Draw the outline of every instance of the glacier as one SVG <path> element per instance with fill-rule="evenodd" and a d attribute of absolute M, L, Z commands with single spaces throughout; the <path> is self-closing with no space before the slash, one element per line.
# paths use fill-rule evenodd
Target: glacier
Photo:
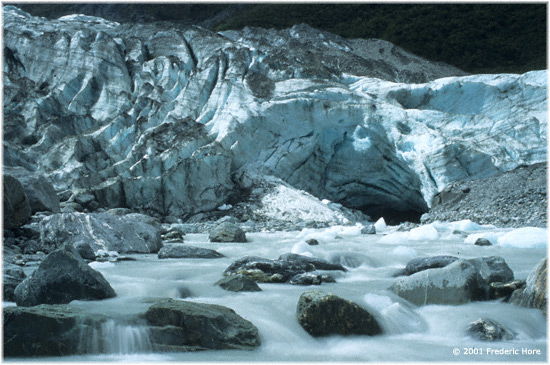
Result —
<path fill-rule="evenodd" d="M 362 211 L 374 218 L 416 219 L 430 208 L 433 196 L 452 181 L 481 178 L 547 160 L 547 75 L 545 70 L 521 74 L 468 75 L 450 66 L 429 62 L 381 40 L 348 40 L 301 24 L 285 30 L 246 29 L 216 33 L 196 26 L 182 27 L 171 24 L 121 24 L 89 16 L 74 15 L 52 20 L 32 16 L 13 6 L 3 6 L 4 30 L 4 166 L 18 166 L 49 176 L 60 195 L 72 198 L 91 193 L 102 208 L 125 207 L 151 215 L 185 217 L 256 199 L 258 214 L 283 220 L 328 220 L 326 206 L 333 210 L 336 222 L 345 223 L 350 218 L 334 205 Z M 298 208 L 292 201 L 301 201 L 312 209 Z"/>

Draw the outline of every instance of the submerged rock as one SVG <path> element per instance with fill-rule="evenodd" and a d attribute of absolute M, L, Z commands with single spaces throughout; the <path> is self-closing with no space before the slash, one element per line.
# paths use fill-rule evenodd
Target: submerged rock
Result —
<path fill-rule="evenodd" d="M 491 342 L 498 341 L 506 341 L 513 340 L 516 336 L 512 331 L 504 327 L 496 321 L 488 319 L 478 319 L 469 325 L 466 331 L 470 336 L 478 340 Z"/>
<path fill-rule="evenodd" d="M 315 272 L 305 272 L 307 273 L 298 274 L 292 277 L 289 281 L 290 284 L 295 285 L 301 285 L 305 286 L 310 285 L 320 285 L 324 282 L 329 283 L 335 283 L 336 281 L 332 276 Z"/>
<path fill-rule="evenodd" d="M 412 260 L 407 263 L 406 266 L 400 274 L 400 275 L 404 275 L 409 276 L 418 272 L 429 269 L 438 268 L 442 268 L 454 262 L 459 259 L 457 257 L 449 256 L 434 256 L 430 257 L 417 258 Z"/>
<path fill-rule="evenodd" d="M 526 281 L 526 287 L 523 289 L 519 289 L 514 292 L 511 298 L 511 303 L 518 305 L 531 308 L 537 308 L 541 310 L 546 318 L 547 314 L 547 299 L 548 295 L 547 280 L 547 257 L 541 261 L 529 275 Z"/>
<path fill-rule="evenodd" d="M 49 254 L 34 272 L 15 288 L 15 300 L 18 306 L 33 306 L 41 304 L 65 304 L 75 300 L 97 300 L 110 298 L 116 296 L 115 291 L 105 279 L 102 274 L 88 266 L 84 260 L 75 252 L 70 249 L 59 249 Z"/>
<path fill-rule="evenodd" d="M 103 316 L 96 314 L 86 314 L 77 308 L 63 305 L 40 305 L 32 307 L 3 307 L 3 326 L 4 356 L 9 357 L 60 356 L 85 353 L 88 349 L 80 346 L 80 340 L 87 330 L 97 328 L 106 320 Z M 100 341 L 100 337 L 95 340 Z"/>
<path fill-rule="evenodd" d="M 325 260 L 317 258 L 296 254 L 291 253 L 287 253 L 280 256 L 278 260 L 296 262 L 307 264 L 312 264 L 318 270 L 338 270 L 346 272 L 347 270 L 346 268 L 339 264 L 329 262 Z"/>
<path fill-rule="evenodd" d="M 389 289 L 400 296 L 416 305 L 437 304 L 462 304 L 472 301 L 489 299 L 489 283 L 497 281 L 513 281 L 513 273 L 506 263 L 502 258 L 494 256 L 465 260 L 456 260 L 452 263 L 442 268 L 435 268 L 423 270 L 407 276 L 397 278 Z"/>
<path fill-rule="evenodd" d="M 226 349 L 252 350 L 260 345 L 260 337 L 257 329 L 253 324 L 239 316 L 231 309 L 218 305 L 197 303 L 177 300 L 167 299 L 153 305 L 146 312 L 145 316 L 150 325 L 154 326 L 151 337 L 153 348 L 157 351 L 186 351 L 191 347 L 195 349 L 215 349 L 219 350 Z"/>
<path fill-rule="evenodd" d="M 382 333 L 382 329 L 374 317 L 365 309 L 353 302 L 339 297 L 331 293 L 326 293 L 319 291 L 310 291 L 302 294 L 298 302 L 297 309 L 297 319 L 301 326 L 311 335 L 316 337 L 320 336 L 339 335 L 377 335 Z"/>
<path fill-rule="evenodd" d="M 226 221 L 213 228 L 209 233 L 209 240 L 212 242 L 233 242 L 246 243 L 247 241 L 246 236 L 244 231 L 235 224 L 230 222 Z"/>
<path fill-rule="evenodd" d="M 261 288 L 257 284 L 257 283 L 253 281 L 246 276 L 241 274 L 235 275 L 230 275 L 223 278 L 216 282 L 215 284 L 226 290 L 234 292 L 249 291 L 247 292 L 254 291 L 261 291 Z"/>
<path fill-rule="evenodd" d="M 118 216 L 106 213 L 63 213 L 49 216 L 40 221 L 40 232 L 41 240 L 45 250 L 50 251 L 65 244 L 73 245 L 82 241 L 88 243 L 96 255 L 100 250 L 107 251 L 116 251 L 120 253 L 157 253 L 162 246 L 160 235 L 160 228 L 155 224 L 155 220 L 145 215 L 133 214 Z"/>
<path fill-rule="evenodd" d="M 220 258 L 225 256 L 215 250 L 192 246 L 186 245 L 169 245 L 162 247 L 158 253 L 158 259 L 179 258 L 202 258 L 207 259 Z"/>
<path fill-rule="evenodd" d="M 253 281 L 261 283 L 283 283 L 288 281 L 296 275 L 315 270 L 315 266 L 309 262 L 299 261 L 292 261 L 272 260 L 254 256 L 246 256 L 231 264 L 224 272 L 225 276 L 237 274 L 243 274 Z"/>

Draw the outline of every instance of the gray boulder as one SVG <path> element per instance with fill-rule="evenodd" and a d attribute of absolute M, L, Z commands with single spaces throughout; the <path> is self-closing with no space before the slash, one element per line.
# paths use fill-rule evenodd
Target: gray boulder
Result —
<path fill-rule="evenodd" d="M 209 233 L 209 238 L 211 242 L 238 242 L 243 243 L 247 242 L 246 236 L 244 231 L 235 224 L 230 222 L 225 221 L 212 229 Z"/>
<path fill-rule="evenodd" d="M 314 265 L 317 270 L 338 270 L 346 272 L 348 270 L 341 265 L 336 263 L 331 263 L 325 260 L 317 258 L 296 254 L 291 253 L 287 253 L 280 256 L 279 259 L 283 261 L 298 262 L 308 264 L 308 263 Z"/>
<path fill-rule="evenodd" d="M 106 319 L 100 315 L 84 313 L 77 308 L 63 305 L 40 305 L 32 307 L 4 307 L 3 312 L 4 337 L 4 357 L 63 356 L 82 353 L 86 350 L 80 347 L 81 334 L 88 329 L 92 330 L 99 327 Z M 95 330 L 96 335 L 101 333 Z"/>
<path fill-rule="evenodd" d="M 241 274 L 231 275 L 223 278 L 216 282 L 215 284 L 226 290 L 234 292 L 249 291 L 261 291 L 261 288 L 257 284 L 257 283 L 253 281 L 246 276 Z"/>
<path fill-rule="evenodd" d="M 315 245 L 319 245 L 319 242 L 315 239 L 310 239 L 306 240 L 306 243 L 311 246 Z"/>
<path fill-rule="evenodd" d="M 374 317 L 368 311 L 351 301 L 339 297 L 331 293 L 326 293 L 319 291 L 311 291 L 301 294 L 297 307 L 297 319 L 301 326 L 311 335 L 316 337 L 320 336 L 339 335 L 377 335 L 382 333 L 382 329 Z"/>
<path fill-rule="evenodd" d="M 31 210 L 31 213 L 46 211 L 56 213 L 60 213 L 60 205 L 59 198 L 51 182 L 44 175 L 32 172 L 20 167 L 6 167 L 5 172 L 18 179 L 20 182 L 28 198 Z"/>
<path fill-rule="evenodd" d="M 504 327 L 499 323 L 493 320 L 489 319 L 478 319 L 469 325 L 466 331 L 468 335 L 478 340 L 492 342 L 496 341 L 509 340 L 513 340 L 516 336 L 516 334 L 510 330 Z"/>
<path fill-rule="evenodd" d="M 224 257 L 225 256 L 214 250 L 192 246 L 186 245 L 170 245 L 168 246 L 163 246 L 158 253 L 158 259 L 177 258 L 203 258 L 207 259 L 218 258 Z"/>
<path fill-rule="evenodd" d="M 526 281 L 526 287 L 523 289 L 518 289 L 512 294 L 511 301 L 514 304 L 531 308 L 537 308 L 541 310 L 546 318 L 547 314 L 547 299 L 548 295 L 547 282 L 547 257 L 541 261 L 529 275 Z"/>
<path fill-rule="evenodd" d="M 296 275 L 315 270 L 315 266 L 311 263 L 299 261 L 292 261 L 272 260 L 254 256 L 246 256 L 231 264 L 224 272 L 225 276 L 237 274 L 243 274 L 253 281 L 263 283 L 283 283 L 288 281 Z"/>
<path fill-rule="evenodd" d="M 29 200 L 19 180 L 12 176 L 4 174 L 3 177 L 3 229 L 14 229 L 23 226 L 29 219 L 31 215 L 31 209 Z"/>
<path fill-rule="evenodd" d="M 83 241 L 89 243 L 93 251 L 97 254 L 99 250 L 110 251 L 116 251 L 120 253 L 151 253 L 158 252 L 162 245 L 160 230 L 148 216 L 136 214 L 130 214 L 122 216 L 117 216 L 106 213 L 63 213 L 52 215 L 43 219 L 40 223 L 40 234 L 44 250 L 48 252 L 64 244 L 73 245 L 78 242 Z"/>
<path fill-rule="evenodd" d="M 223 306 L 168 299 L 150 306 L 145 315 L 149 324 L 156 328 L 152 331 L 151 340 L 154 349 L 158 351 L 166 350 L 171 351 L 186 351 L 190 347 L 196 349 L 228 349 L 251 350 L 259 346 L 260 342 L 258 330 L 253 324 L 239 316 L 232 310 Z"/>
<path fill-rule="evenodd" d="M 438 268 L 423 270 L 408 276 L 397 278 L 389 289 L 405 299 L 417 305 L 436 304 L 462 304 L 472 301 L 489 299 L 489 283 L 497 281 L 513 281 L 513 273 L 503 259 L 499 257 L 484 257 L 467 260 L 458 260 L 442 268 Z"/>
<path fill-rule="evenodd" d="M 3 301 L 15 301 L 15 297 L 14 293 L 16 288 L 26 277 L 25 273 L 21 267 L 10 263 L 4 262 L 3 265 Z"/>
<path fill-rule="evenodd" d="M 114 297 L 116 293 L 100 272 L 91 268 L 76 252 L 70 249 L 59 249 L 49 254 L 34 272 L 15 288 L 15 300 L 18 306 L 33 306 L 41 304 L 65 304 L 75 300 L 96 300 Z"/>
<path fill-rule="evenodd" d="M 370 222 L 366 223 L 364 223 L 364 225 L 361 230 L 361 234 L 376 234 L 376 229 L 374 225 L 374 223 Z"/>
<path fill-rule="evenodd" d="M 324 282 L 329 283 L 335 283 L 336 281 L 332 276 L 315 272 L 305 272 L 305 273 L 294 275 L 289 281 L 290 284 L 295 285 L 301 285 L 305 286 L 312 285 L 320 285 Z"/>

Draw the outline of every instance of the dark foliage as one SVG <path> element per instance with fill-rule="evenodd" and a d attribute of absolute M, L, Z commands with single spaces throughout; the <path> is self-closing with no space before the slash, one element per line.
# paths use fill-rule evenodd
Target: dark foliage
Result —
<path fill-rule="evenodd" d="M 95 4 L 91 3 L 69 4 L 33 4 L 28 3 L 18 5 L 24 10 L 40 16 L 55 17 L 77 12 L 99 16 L 118 21 L 169 21 L 184 24 L 198 24 L 217 31 L 242 28 L 246 26 L 281 29 L 302 23 L 338 34 L 347 38 L 375 38 L 384 39 L 430 60 L 446 62 L 472 73 L 496 73 L 509 72 L 520 73 L 531 70 L 546 69 L 546 42 L 547 6 L 543 3 L 450 4 L 362 3 L 304 3 L 288 4 L 258 3 L 236 4 L 209 3 L 121 4 Z"/>

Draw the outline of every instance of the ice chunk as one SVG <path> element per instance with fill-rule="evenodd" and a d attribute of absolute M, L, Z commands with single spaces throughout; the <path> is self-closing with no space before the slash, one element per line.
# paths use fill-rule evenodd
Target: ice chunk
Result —
<path fill-rule="evenodd" d="M 383 217 L 381 217 L 374 225 L 376 229 L 376 232 L 379 232 L 386 229 L 387 227 L 386 223 Z"/>
<path fill-rule="evenodd" d="M 531 227 L 525 227 L 523 228 L 515 229 L 503 235 L 502 237 L 498 238 L 497 243 L 501 246 L 509 247 L 526 248 L 542 248 L 546 247 L 547 241 L 547 229 L 543 228 Z"/>

